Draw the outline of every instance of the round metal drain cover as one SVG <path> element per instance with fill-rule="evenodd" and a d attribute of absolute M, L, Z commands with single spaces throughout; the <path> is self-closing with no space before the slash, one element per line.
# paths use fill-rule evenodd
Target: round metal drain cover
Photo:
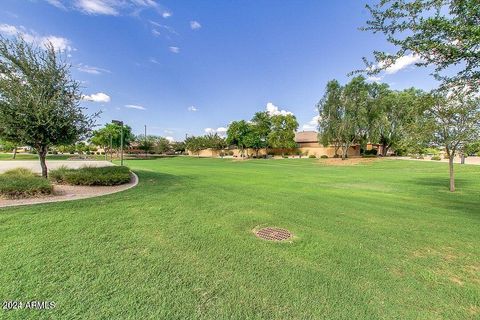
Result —
<path fill-rule="evenodd" d="M 291 239 L 292 235 L 288 230 L 280 228 L 272 227 L 267 227 L 265 228 L 259 229 L 259 230 L 255 232 L 256 236 L 265 240 L 276 241 L 281 241 Z"/>

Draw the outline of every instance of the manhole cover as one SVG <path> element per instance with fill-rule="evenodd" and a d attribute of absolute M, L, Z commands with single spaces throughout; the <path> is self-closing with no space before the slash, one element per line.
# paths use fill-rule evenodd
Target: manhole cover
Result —
<path fill-rule="evenodd" d="M 257 230 L 255 233 L 257 237 L 267 240 L 276 241 L 281 241 L 289 239 L 293 236 L 292 235 L 288 230 L 280 228 L 272 227 L 268 227 Z"/>

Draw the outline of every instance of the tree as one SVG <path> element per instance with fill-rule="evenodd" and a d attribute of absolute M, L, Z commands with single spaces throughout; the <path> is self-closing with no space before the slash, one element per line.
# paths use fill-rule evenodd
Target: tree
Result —
<path fill-rule="evenodd" d="M 296 147 L 295 138 L 295 133 L 298 128 L 298 123 L 295 116 L 291 114 L 284 115 L 280 114 L 278 115 L 273 115 L 271 118 L 272 128 L 270 133 L 268 137 L 268 142 L 271 147 L 276 148 L 282 149 L 282 157 L 284 154 L 284 149 L 291 149 Z"/>
<path fill-rule="evenodd" d="M 111 155 L 113 150 L 119 150 L 121 146 L 122 126 L 118 124 L 114 123 L 108 123 L 103 127 L 94 131 L 91 139 L 90 140 L 92 144 L 99 146 L 106 150 L 108 149 Z M 131 142 L 135 140 L 135 136 L 132 132 L 131 127 L 127 125 L 123 125 L 123 146 L 126 147 L 130 146 Z"/>
<path fill-rule="evenodd" d="M 475 155 L 479 155 L 480 151 L 480 140 L 466 144 L 464 147 L 464 151 L 463 149 L 464 154 L 471 156 Z"/>
<path fill-rule="evenodd" d="M 317 105 L 317 107 L 319 114 L 319 136 L 320 140 L 325 147 L 330 145 L 334 145 L 334 152 L 336 158 L 338 155 L 338 151 L 342 146 L 343 128 L 341 124 L 343 120 L 344 111 L 344 107 L 342 99 L 343 89 L 337 80 L 332 80 L 327 83 L 326 90 L 323 97 Z"/>
<path fill-rule="evenodd" d="M 444 147 L 449 160 L 450 186 L 450 191 L 454 193 L 455 189 L 454 167 L 453 163 L 455 155 L 459 152 L 463 150 L 465 146 L 480 139 L 480 98 L 471 95 L 458 93 L 434 93 L 431 99 L 431 106 L 425 111 L 423 124 L 418 130 L 427 134 L 434 145 Z"/>
<path fill-rule="evenodd" d="M 374 113 L 369 111 L 371 106 L 370 88 L 364 77 L 360 76 L 352 79 L 348 84 L 343 87 L 335 80 L 329 82 L 324 96 L 317 106 L 318 106 L 320 118 L 319 123 L 321 141 L 323 145 L 336 144 L 336 153 L 339 147 L 342 149 L 342 159 L 345 160 L 348 156 L 348 149 L 355 143 L 359 143 L 364 142 L 369 139 L 369 135 L 372 131 L 371 124 L 374 120 L 369 120 L 369 116 Z"/>
<path fill-rule="evenodd" d="M 227 144 L 224 138 L 219 136 L 218 133 L 211 133 L 204 136 L 204 143 L 206 148 L 209 148 L 215 150 L 222 150 L 226 148 Z"/>
<path fill-rule="evenodd" d="M 12 159 L 14 159 L 16 158 L 17 148 L 18 144 L 11 141 L 4 140 L 0 140 L 0 150 L 4 151 L 5 152 L 12 152 L 13 150 L 13 154 Z"/>
<path fill-rule="evenodd" d="M 268 155 L 268 137 L 271 131 L 272 122 L 270 114 L 266 111 L 261 112 L 256 112 L 253 117 L 251 121 L 254 126 L 253 131 L 254 129 L 256 137 L 258 140 L 253 142 L 253 144 L 259 148 L 253 147 L 256 151 L 258 157 L 258 150 L 262 148 L 266 148 L 266 152 Z"/>
<path fill-rule="evenodd" d="M 42 170 L 42 176 L 47 177 L 46 157 L 49 146 L 74 143 L 89 133 L 97 114 L 90 116 L 84 114 L 85 108 L 80 106 L 81 95 L 78 82 L 72 79 L 70 72 L 70 67 L 58 54 L 51 43 L 47 44 L 45 50 L 20 38 L 10 40 L 0 37 L 0 101 L 0 137 L 33 147 L 38 154 Z"/>
<path fill-rule="evenodd" d="M 391 149 L 395 149 L 400 148 L 407 138 L 411 131 L 410 130 L 411 125 L 414 124 L 415 120 L 423 111 L 422 103 L 425 93 L 417 89 L 412 88 L 401 91 L 390 91 L 378 102 L 380 105 L 379 117 L 375 131 L 376 139 L 382 146 L 382 156 L 386 156 L 387 152 Z"/>
<path fill-rule="evenodd" d="M 181 141 L 176 141 L 172 143 L 172 149 L 177 153 L 181 153 L 185 152 L 186 146 L 185 148 L 185 143 Z"/>
<path fill-rule="evenodd" d="M 141 134 L 135 137 L 135 141 L 138 145 L 138 148 L 146 153 L 147 153 L 154 150 L 154 147 L 157 141 L 157 136 L 152 135 L 148 135 L 146 136 Z"/>
<path fill-rule="evenodd" d="M 244 120 L 239 121 L 233 121 L 229 126 L 227 130 L 227 137 L 226 141 L 228 145 L 235 145 L 240 149 L 241 155 L 243 158 L 245 148 L 247 148 L 247 136 L 252 127 Z M 248 152 L 247 155 L 248 157 Z"/>
<path fill-rule="evenodd" d="M 375 6 L 366 5 L 371 14 L 371 18 L 363 29 L 377 33 L 383 33 L 389 42 L 398 48 L 397 52 L 393 54 L 377 51 L 373 52 L 376 64 L 367 62 L 369 74 L 374 74 L 393 65 L 397 61 L 407 55 L 416 60 L 418 66 L 434 66 L 433 76 L 445 84 L 462 87 L 468 86 L 470 89 L 477 90 L 480 79 L 480 46 L 478 45 L 480 37 L 480 6 L 478 0 L 431 0 L 427 1 L 413 0 L 380 0 Z"/>
<path fill-rule="evenodd" d="M 185 143 L 186 149 L 197 155 L 199 158 L 199 152 L 203 149 L 205 148 L 205 142 L 203 137 L 199 137 L 191 136 L 185 139 Z"/>
<path fill-rule="evenodd" d="M 172 147 L 170 141 L 164 137 L 156 137 L 154 144 L 154 149 L 156 153 L 160 154 L 164 154 L 172 150 Z"/>

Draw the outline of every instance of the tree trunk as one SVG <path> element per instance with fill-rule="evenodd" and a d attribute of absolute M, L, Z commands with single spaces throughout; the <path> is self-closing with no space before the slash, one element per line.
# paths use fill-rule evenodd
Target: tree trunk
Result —
<path fill-rule="evenodd" d="M 348 150 L 349 146 L 347 145 L 342 145 L 342 160 L 346 160 L 347 156 L 348 156 Z"/>
<path fill-rule="evenodd" d="M 388 145 L 384 143 L 383 145 L 382 143 L 382 155 L 384 158 L 387 154 L 389 147 Z"/>
<path fill-rule="evenodd" d="M 449 155 L 449 165 L 450 183 L 450 191 L 453 192 L 455 191 L 455 187 L 454 170 L 454 165 L 453 160 L 454 162 L 454 155 L 452 154 L 453 155 Z"/>
<path fill-rule="evenodd" d="M 46 162 L 47 148 L 44 146 L 40 146 L 42 147 L 37 148 L 37 150 L 39 158 L 42 171 L 42 177 L 47 178 L 48 178 L 48 172 L 46 164 Z"/>
<path fill-rule="evenodd" d="M 17 149 L 16 145 L 13 150 L 13 159 L 16 159 Z"/>

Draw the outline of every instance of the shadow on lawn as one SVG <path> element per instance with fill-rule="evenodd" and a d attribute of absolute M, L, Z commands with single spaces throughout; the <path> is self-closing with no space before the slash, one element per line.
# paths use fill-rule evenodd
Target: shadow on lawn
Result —
<path fill-rule="evenodd" d="M 479 188 L 475 188 L 476 181 L 469 179 L 457 178 L 455 180 L 456 192 L 449 192 L 449 176 L 444 177 L 424 177 L 411 179 L 412 183 L 414 184 L 431 187 L 428 192 L 424 192 L 423 196 L 431 197 L 435 202 L 437 207 L 464 213 L 472 217 L 480 218 L 480 212 L 478 209 L 478 198 Z"/>
<path fill-rule="evenodd" d="M 175 175 L 153 171 L 147 170 L 137 170 L 133 169 L 139 178 L 139 188 L 151 186 L 159 187 L 163 187 L 187 185 L 195 179 L 191 176 L 181 175 Z"/>
<path fill-rule="evenodd" d="M 411 181 L 416 184 L 419 185 L 429 186 L 438 188 L 443 190 L 447 190 L 448 192 L 449 184 L 449 178 L 447 174 L 445 177 L 425 177 L 413 178 Z M 455 184 L 458 189 L 464 187 L 469 187 L 473 185 L 473 181 L 470 179 L 456 178 L 455 180 Z"/>

